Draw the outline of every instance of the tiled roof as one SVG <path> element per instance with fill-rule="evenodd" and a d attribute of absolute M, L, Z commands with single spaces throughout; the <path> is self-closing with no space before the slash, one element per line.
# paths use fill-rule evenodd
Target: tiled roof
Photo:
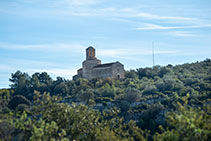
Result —
<path fill-rule="evenodd" d="M 117 62 L 113 63 L 109 63 L 96 65 L 94 68 L 96 68 L 107 67 L 111 66 L 116 63 Z"/>

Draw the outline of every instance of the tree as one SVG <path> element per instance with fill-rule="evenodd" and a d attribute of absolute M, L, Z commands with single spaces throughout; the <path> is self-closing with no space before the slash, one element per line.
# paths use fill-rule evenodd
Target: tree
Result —
<path fill-rule="evenodd" d="M 101 114 L 98 111 L 91 109 L 84 105 L 77 105 L 73 103 L 72 105 L 67 104 L 58 102 L 62 99 L 56 96 L 52 97 L 48 94 L 42 95 L 42 99 L 37 93 L 36 95 L 36 99 L 34 99 L 34 105 L 32 105 L 32 111 L 24 112 L 18 117 L 14 121 L 13 119 L 16 130 L 13 134 L 14 136 L 27 140 L 99 140 L 104 139 L 127 140 L 131 140 L 135 139 L 140 140 L 145 140 L 146 133 L 142 130 L 137 127 L 134 121 L 132 121 L 127 125 L 123 123 L 123 119 L 120 119 L 117 115 L 119 110 L 113 109 L 108 111 Z"/>
<path fill-rule="evenodd" d="M 130 88 L 130 87 L 126 89 L 125 92 L 124 97 L 123 95 L 124 98 L 123 99 L 131 103 L 134 102 L 138 101 L 141 95 L 140 91 L 134 88 Z"/>
<path fill-rule="evenodd" d="M 63 82 L 57 85 L 56 86 L 54 90 L 54 93 L 57 94 L 62 94 L 60 95 L 65 96 L 69 94 L 69 89 L 67 85 L 66 86 L 65 82 Z"/>
<path fill-rule="evenodd" d="M 131 71 L 126 71 L 125 73 L 125 77 L 128 78 L 137 79 L 138 77 L 135 71 L 133 70 L 129 70 Z"/>
<path fill-rule="evenodd" d="M 31 83 L 34 89 L 35 90 L 39 90 L 39 89 L 41 86 L 40 81 L 37 75 L 36 74 L 36 73 L 32 75 Z"/>
<path fill-rule="evenodd" d="M 177 111 L 168 113 L 167 118 L 167 122 L 171 128 L 167 128 L 165 131 L 161 126 L 162 132 L 158 133 L 154 136 L 154 140 L 159 140 L 157 141 L 164 140 L 184 141 L 188 140 L 195 141 L 205 141 L 210 139 L 211 137 L 211 114 L 210 116 L 211 109 L 209 105 L 204 105 L 203 109 L 199 108 L 196 108 L 188 107 L 188 105 L 184 105 L 184 106 L 178 103 L 178 109 Z M 187 103 L 187 102 L 188 101 L 184 102 Z"/>
<path fill-rule="evenodd" d="M 4 107 L 5 108 L 6 108 L 11 98 L 11 92 L 9 90 L 5 89 L 1 89 L 0 92 L 0 113 Z"/>
<path fill-rule="evenodd" d="M 78 96 L 79 101 L 86 103 L 84 104 L 89 104 L 90 100 L 93 100 L 94 98 L 94 94 L 92 89 L 88 89 L 85 91 L 82 90 L 82 92 L 81 90 Z"/>
<path fill-rule="evenodd" d="M 38 78 L 41 84 L 42 83 L 43 83 L 47 85 L 51 83 L 52 82 L 52 78 L 45 72 L 41 72 L 43 73 L 35 73 L 34 76 L 35 74 Z"/>
<path fill-rule="evenodd" d="M 17 72 L 13 74 L 12 72 L 11 77 L 13 78 L 8 79 L 13 83 L 9 86 L 15 90 L 14 94 L 16 95 L 20 94 L 18 95 L 23 95 L 29 99 L 32 99 L 32 94 L 31 96 L 33 89 L 32 91 L 31 81 L 31 77 L 26 73 L 22 73 L 21 71 L 17 71 Z"/>
<path fill-rule="evenodd" d="M 15 96 L 9 101 L 8 106 L 8 107 L 12 109 L 16 109 L 16 107 L 20 104 L 30 105 L 31 103 L 28 99 L 21 95 L 17 95 Z"/>
<path fill-rule="evenodd" d="M 152 85 L 148 85 L 144 88 L 143 93 L 144 94 L 154 94 L 157 90 L 156 86 Z"/>
<path fill-rule="evenodd" d="M 107 87 L 101 90 L 103 92 L 101 92 L 103 97 L 109 97 L 114 98 L 115 94 L 115 90 L 110 87 Z"/>
<path fill-rule="evenodd" d="M 12 72 L 11 77 L 13 78 L 9 79 L 13 84 L 9 85 L 13 88 L 20 89 L 26 86 L 30 85 L 30 76 L 26 73 L 22 73 L 22 72 L 18 70 L 19 71 L 17 71 L 13 74 Z"/>

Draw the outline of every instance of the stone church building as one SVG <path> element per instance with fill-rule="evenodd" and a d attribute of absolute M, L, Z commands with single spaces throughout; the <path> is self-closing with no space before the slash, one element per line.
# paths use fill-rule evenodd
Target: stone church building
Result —
<path fill-rule="evenodd" d="M 91 46 L 86 49 L 86 59 L 82 64 L 82 68 L 78 69 L 77 74 L 78 75 L 73 76 L 73 80 L 75 80 L 79 78 L 85 78 L 90 80 L 94 78 L 112 78 L 117 79 L 124 78 L 125 73 L 124 66 L 124 65 L 117 61 L 117 62 L 102 64 L 101 65 L 101 60 L 97 59 L 95 56 L 95 49 Z"/>

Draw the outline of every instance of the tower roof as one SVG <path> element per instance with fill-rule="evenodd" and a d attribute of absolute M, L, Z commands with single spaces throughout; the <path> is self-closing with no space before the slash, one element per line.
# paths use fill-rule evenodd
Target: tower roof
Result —
<path fill-rule="evenodd" d="M 92 49 L 90 48 L 94 49 L 94 47 L 90 46 L 85 50 Z"/>

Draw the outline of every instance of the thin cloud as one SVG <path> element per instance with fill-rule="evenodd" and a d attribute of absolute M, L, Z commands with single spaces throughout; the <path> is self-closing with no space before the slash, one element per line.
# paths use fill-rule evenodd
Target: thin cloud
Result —
<path fill-rule="evenodd" d="M 18 0 L 14 3 L 19 4 L 31 4 L 46 3 L 50 3 L 56 5 L 54 4 L 61 5 L 91 5 L 96 4 L 100 2 L 100 0 L 53 0 L 55 1 L 47 0 L 44 1 L 40 0 L 35 0 L 37 1 L 31 0 Z"/>
<path fill-rule="evenodd" d="M 63 51 L 68 52 L 66 51 L 73 52 L 78 52 L 85 51 L 83 50 L 87 47 L 82 45 L 76 44 L 18 44 L 4 43 L 0 43 L 0 49 L 18 50 L 25 50 L 38 51 L 57 52 L 65 52 Z"/>
<path fill-rule="evenodd" d="M 23 16 L 27 16 L 27 15 L 31 17 L 36 16 L 40 16 L 55 17 L 55 15 L 66 16 L 79 16 L 90 17 L 90 16 L 94 17 L 95 16 L 99 17 L 120 18 L 122 17 L 127 18 L 136 18 L 150 20 L 159 20 L 180 21 L 194 21 L 198 19 L 196 19 L 191 17 L 173 16 L 160 15 L 142 11 L 141 10 L 136 8 L 126 7 L 119 8 L 112 6 L 111 7 L 97 8 L 92 6 L 94 5 L 98 6 L 98 4 L 100 5 L 106 1 L 107 0 L 68 0 L 52 1 L 48 0 L 44 2 L 40 0 L 34 1 L 19 0 L 16 4 L 13 9 L 10 9 L 2 7 L 0 12 L 4 12 L 8 11 L 8 13 L 14 14 L 18 14 Z M 42 3 L 41 7 L 44 7 L 41 9 L 33 8 L 35 7 L 25 9 L 25 10 L 21 9 L 23 5 L 23 3 L 27 3 L 28 5 L 26 6 L 30 7 L 31 5 L 35 5 L 40 6 L 40 3 Z M 11 4 L 11 1 L 7 3 Z"/>
<path fill-rule="evenodd" d="M 64 2 L 71 5 L 91 5 L 96 4 L 100 2 L 99 0 L 65 0 Z"/>
<path fill-rule="evenodd" d="M 77 72 L 77 68 L 72 69 L 74 68 L 69 69 L 71 68 L 61 69 L 55 69 L 51 68 L 53 69 L 27 69 L 26 71 L 30 74 L 32 74 L 38 72 L 47 72 L 50 76 L 54 77 L 54 79 L 58 76 L 63 77 L 67 79 L 71 79 L 73 75 L 74 76 Z"/>
<path fill-rule="evenodd" d="M 46 72 L 54 79 L 59 76 L 64 78 L 67 79 L 72 79 L 72 75 L 73 77 L 77 72 L 76 73 L 77 69 L 78 68 L 71 68 L 57 69 L 53 68 L 45 69 L 35 69 L 32 68 L 28 69 L 19 69 L 20 71 L 25 72 L 31 75 L 37 72 Z M 11 66 L 6 66 L 2 67 L 0 66 L 1 71 L 3 71 L 8 72 L 4 74 L 0 74 L 0 89 L 3 88 L 8 88 L 10 83 L 9 80 L 10 76 L 11 78 L 11 73 L 16 73 L 14 72 L 18 70 L 17 69 L 13 67 L 12 69 Z"/>
<path fill-rule="evenodd" d="M 182 37 L 194 37 L 198 36 L 198 35 L 191 33 L 193 32 L 185 31 L 174 31 L 167 33 L 168 35 Z"/>
<path fill-rule="evenodd" d="M 51 63 L 39 61 L 35 61 L 31 60 L 27 61 L 20 60 L 18 61 L 23 61 L 21 65 L 21 67 L 16 66 L 12 65 L 1 65 L 0 67 L 1 71 L 7 72 L 7 74 L 3 74 L 6 75 L 8 77 L 12 73 L 14 73 L 18 70 L 29 73 L 31 76 L 33 73 L 40 72 L 46 72 L 50 75 L 55 79 L 58 76 L 63 77 L 67 79 L 73 78 L 71 77 L 76 74 L 78 68 L 57 68 L 59 67 L 54 65 L 54 68 L 51 64 Z M 43 68 L 41 68 L 45 66 L 44 65 L 48 67 Z M 28 64 L 33 64 L 33 66 L 31 65 Z M 11 73 L 9 74 L 8 72 L 9 72 Z"/>
<path fill-rule="evenodd" d="M 44 60 L 39 61 L 35 60 L 23 59 L 19 59 L 15 58 L 17 59 L 8 59 L 4 61 L 6 62 L 10 62 L 10 65 L 6 65 L 9 66 L 16 66 L 16 69 L 19 68 L 25 67 L 28 68 L 32 67 L 37 68 L 41 68 L 45 67 L 43 68 L 49 67 L 54 68 L 52 67 L 56 67 L 58 66 L 54 63 L 52 62 L 42 61 Z M 15 67 L 9 67 L 12 69 Z"/>
<path fill-rule="evenodd" d="M 52 13 L 61 15 L 80 16 L 93 16 L 91 17 L 98 16 L 102 17 L 119 18 L 139 18 L 151 20 L 161 20 L 186 21 L 196 21 L 197 19 L 189 17 L 170 16 L 166 16 L 153 14 L 151 13 L 143 12 L 134 8 L 118 8 L 114 7 L 98 8 L 92 9 L 94 8 L 80 8 L 82 7 L 77 8 L 73 7 L 69 7 L 68 9 L 62 9 L 58 8 L 57 10 L 51 11 Z"/>
<path fill-rule="evenodd" d="M 211 27 L 211 24 L 204 24 L 196 25 L 182 26 L 164 26 L 153 24 L 145 24 L 141 27 L 135 28 L 137 30 L 164 30 L 179 29 L 185 29 L 200 28 Z"/>
<path fill-rule="evenodd" d="M 98 55 L 100 56 L 104 56 L 109 57 L 119 58 L 134 57 L 136 55 L 151 55 L 152 53 L 152 51 L 151 50 L 147 50 L 134 48 L 135 49 L 102 49 L 98 51 Z M 156 51 L 155 54 L 173 54 L 178 53 L 178 51 L 166 50 L 158 50 L 160 51 Z"/>
<path fill-rule="evenodd" d="M 168 16 L 158 15 L 150 13 L 143 12 L 138 10 L 134 8 L 126 8 L 122 9 L 119 9 L 121 10 L 115 9 L 115 10 L 121 13 L 123 12 L 124 14 L 125 15 L 129 17 L 139 17 L 147 19 L 160 20 L 175 20 L 184 21 L 188 21 L 197 20 L 194 18 L 188 17 L 172 16 Z"/>

